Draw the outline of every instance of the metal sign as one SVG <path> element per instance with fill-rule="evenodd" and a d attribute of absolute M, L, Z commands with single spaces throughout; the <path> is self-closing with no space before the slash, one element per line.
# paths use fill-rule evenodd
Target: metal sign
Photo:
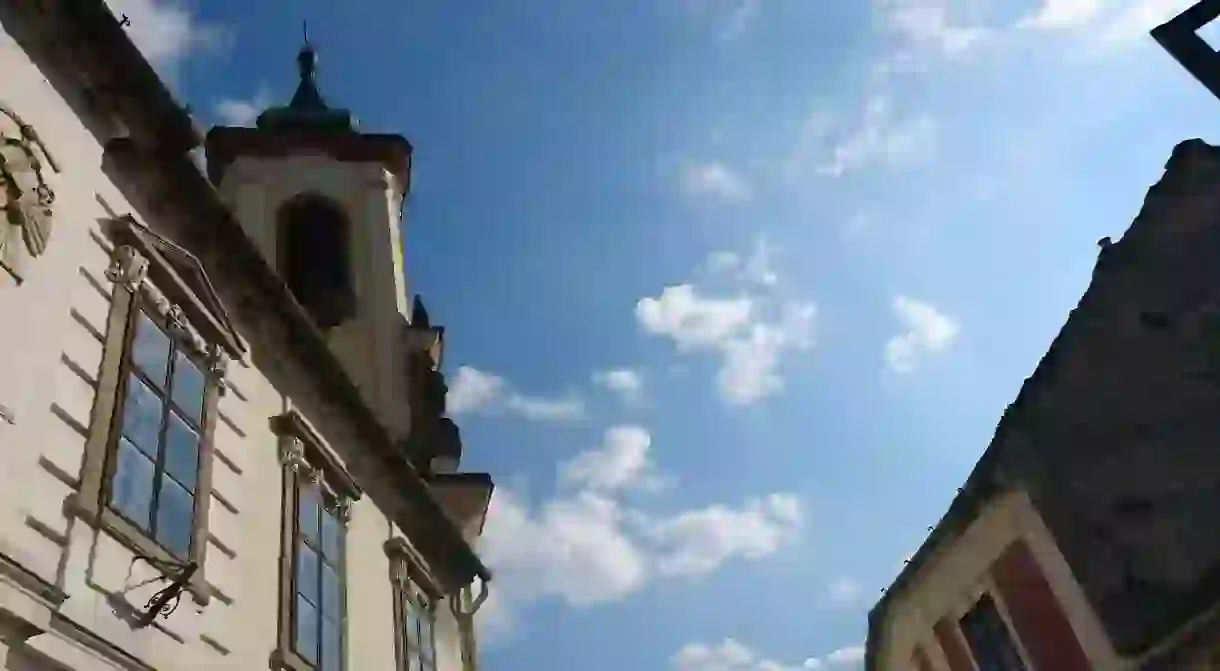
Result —
<path fill-rule="evenodd" d="M 1220 54 L 1198 35 L 1199 30 L 1220 16 L 1220 0 L 1201 0 L 1177 16 L 1152 30 L 1151 35 L 1169 54 L 1216 97 L 1220 99 Z"/>

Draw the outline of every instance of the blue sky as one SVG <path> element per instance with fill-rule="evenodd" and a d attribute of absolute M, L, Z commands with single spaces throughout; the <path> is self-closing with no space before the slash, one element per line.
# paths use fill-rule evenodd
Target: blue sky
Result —
<path fill-rule="evenodd" d="M 447 332 L 451 407 L 463 428 L 467 469 L 491 471 L 500 483 L 482 551 L 498 573 L 483 624 L 486 669 L 777 671 L 856 668 L 868 609 L 926 534 L 987 444 L 996 422 L 1084 290 L 1101 236 L 1121 236 L 1177 141 L 1218 137 L 1220 106 L 1147 38 L 1147 29 L 1190 4 L 1189 0 L 857 0 L 592 0 L 441 3 L 416 0 L 278 3 L 110 0 L 133 19 L 133 35 L 205 124 L 249 122 L 251 111 L 291 96 L 301 19 L 309 18 L 325 95 L 355 111 L 365 129 L 403 133 L 416 145 L 416 178 L 406 231 L 409 278 Z"/>

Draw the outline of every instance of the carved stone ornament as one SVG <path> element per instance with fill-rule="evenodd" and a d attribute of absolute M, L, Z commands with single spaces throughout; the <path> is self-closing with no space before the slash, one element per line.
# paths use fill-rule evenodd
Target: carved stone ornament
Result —
<path fill-rule="evenodd" d="M 210 367 L 210 372 L 214 380 L 220 395 L 226 394 L 228 389 L 227 374 L 230 361 L 229 355 L 223 347 L 216 345 L 211 348 Z"/>
<path fill-rule="evenodd" d="M 112 253 L 110 265 L 105 274 L 108 280 L 133 292 L 139 287 L 146 277 L 148 268 L 148 259 L 135 248 L 128 245 L 123 245 L 115 248 Z"/>
<path fill-rule="evenodd" d="M 292 472 L 308 476 L 317 471 L 307 461 L 303 442 L 298 437 L 290 436 L 284 438 L 281 442 L 280 459 L 283 466 Z"/>
<path fill-rule="evenodd" d="M 0 219 L 0 266 L 13 276 L 18 283 L 22 282 L 26 259 L 39 257 L 47 250 L 52 230 L 52 219 L 55 194 L 47 180 L 46 168 L 58 173 L 58 166 L 34 129 L 4 104 L 0 102 L 0 210 L 4 211 Z"/>

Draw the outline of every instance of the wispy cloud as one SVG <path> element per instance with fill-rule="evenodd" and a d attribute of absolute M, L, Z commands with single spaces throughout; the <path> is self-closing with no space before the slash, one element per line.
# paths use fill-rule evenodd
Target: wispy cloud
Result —
<path fill-rule="evenodd" d="M 875 9 L 883 29 L 896 35 L 909 47 L 927 50 L 946 55 L 959 54 L 987 39 L 991 32 L 983 27 L 968 24 L 956 14 L 954 0 L 875 0 Z"/>
<path fill-rule="evenodd" d="M 224 124 L 231 126 L 249 126 L 253 125 L 258 115 L 272 104 L 272 93 L 266 85 L 260 85 L 254 95 L 250 99 L 226 98 L 216 101 L 214 108 L 214 112 Z"/>
<path fill-rule="evenodd" d="M 852 646 L 838 649 L 822 658 L 810 657 L 799 663 L 787 664 L 769 658 L 732 638 L 726 638 L 717 644 L 692 643 L 686 645 L 675 654 L 672 661 L 674 671 L 809 671 L 813 670 L 844 671 L 854 668 L 863 661 L 863 646 Z"/>
<path fill-rule="evenodd" d="M 693 198 L 702 199 L 710 198 L 722 202 L 742 202 L 750 199 L 752 193 L 751 188 L 746 180 L 726 164 L 718 160 L 705 163 L 687 165 L 681 174 L 681 186 L 684 192 Z"/>
<path fill-rule="evenodd" d="M 581 419 L 586 416 L 586 407 L 582 398 L 572 393 L 555 397 L 528 395 L 515 390 L 503 377 L 468 366 L 461 366 L 455 374 L 447 396 L 447 411 L 455 417 L 462 414 L 507 412 L 535 421 L 568 421 Z"/>
<path fill-rule="evenodd" d="M 106 4 L 116 16 L 126 16 L 130 22 L 127 28 L 129 36 L 144 55 L 171 82 L 177 79 L 178 69 L 187 58 L 194 55 L 227 49 L 231 42 L 231 33 L 224 27 L 202 21 L 193 15 L 182 3 L 171 0 L 106 0 Z"/>
<path fill-rule="evenodd" d="M 904 296 L 896 296 L 891 305 L 895 317 L 903 328 L 902 333 L 891 338 L 885 345 L 884 353 L 887 364 L 894 371 L 900 373 L 911 373 L 927 355 L 946 350 L 957 338 L 961 327 L 956 321 L 933 306 Z"/>
<path fill-rule="evenodd" d="M 594 383 L 620 396 L 624 402 L 633 402 L 639 400 L 644 387 L 643 375 L 637 370 L 629 368 L 619 368 L 593 373 L 593 379 Z"/>

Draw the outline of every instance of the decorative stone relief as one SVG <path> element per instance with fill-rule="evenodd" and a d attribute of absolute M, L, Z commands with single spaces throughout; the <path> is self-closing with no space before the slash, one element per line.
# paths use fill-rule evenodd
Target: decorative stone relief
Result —
<path fill-rule="evenodd" d="M 148 260 L 136 248 L 126 245 L 115 248 L 111 256 L 111 262 L 105 274 L 107 279 L 116 284 L 134 292 L 145 279 L 148 267 Z"/>
<path fill-rule="evenodd" d="M 312 479 L 311 475 L 317 471 L 310 465 L 305 456 L 304 444 L 298 437 L 288 436 L 281 441 L 280 460 L 283 466 L 294 473 L 304 475 Z"/>
<path fill-rule="evenodd" d="M 223 396 L 227 393 L 228 387 L 227 375 L 230 359 L 227 351 L 219 345 L 214 345 L 212 349 L 210 360 L 211 364 L 210 372 L 214 379 L 218 389 L 218 393 Z"/>
<path fill-rule="evenodd" d="M 0 208 L 4 215 L 0 220 L 0 266 L 16 279 L 18 283 L 22 282 L 27 259 L 41 256 L 47 250 L 52 230 L 52 219 L 55 194 L 47 180 L 43 165 L 58 173 L 58 166 L 32 126 L 27 125 L 15 112 L 0 102 Z"/>

